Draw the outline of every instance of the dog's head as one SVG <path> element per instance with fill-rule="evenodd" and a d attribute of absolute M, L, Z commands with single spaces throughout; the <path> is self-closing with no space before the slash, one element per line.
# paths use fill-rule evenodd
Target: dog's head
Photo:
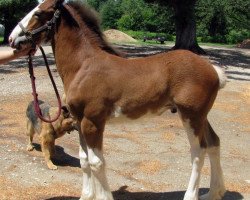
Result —
<path fill-rule="evenodd" d="M 68 106 L 64 105 L 66 106 L 62 106 L 61 110 L 62 108 L 62 112 L 61 112 L 63 117 L 66 118 L 72 117 L 71 116 Z"/>
<path fill-rule="evenodd" d="M 78 130 L 77 127 L 77 121 L 73 118 L 72 114 L 71 114 L 68 106 L 62 106 L 62 115 L 64 119 L 62 121 L 62 127 L 63 131 L 67 131 L 69 133 L 71 131 Z"/>
<path fill-rule="evenodd" d="M 77 128 L 77 122 L 73 117 L 71 114 L 69 109 L 68 106 L 64 105 L 66 106 L 62 106 L 62 110 L 61 115 L 56 121 L 52 123 L 55 130 L 61 132 L 68 132 L 68 133 L 75 130 L 79 130 Z M 51 113 L 56 113 L 52 111 Z"/>

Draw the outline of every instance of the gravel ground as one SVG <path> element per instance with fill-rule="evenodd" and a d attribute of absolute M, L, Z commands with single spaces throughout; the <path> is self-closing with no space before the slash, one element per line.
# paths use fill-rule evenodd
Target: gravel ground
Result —
<path fill-rule="evenodd" d="M 106 125 L 104 145 L 108 178 L 115 200 L 181 200 L 187 187 L 188 181 L 191 171 L 189 145 L 178 116 L 167 112 L 160 116 L 147 116 L 135 121 L 128 121 L 121 119 L 112 120 Z M 59 169 L 55 171 L 48 170 L 43 159 L 38 136 L 35 138 L 36 148 L 33 152 L 26 152 L 25 120 L 24 115 L 27 104 L 32 99 L 30 82 L 25 59 L 20 59 L 0 66 L 0 89 L 1 93 L 0 102 L 0 167 L 0 200 L 75 200 L 79 198 L 81 190 L 81 171 L 78 156 L 78 139 L 76 131 L 57 140 L 57 162 Z M 222 147 L 221 154 L 227 192 L 224 200 L 250 199 L 250 151 L 249 147 L 250 141 L 250 68 L 249 64 L 250 50 L 231 49 L 204 47 L 213 63 L 224 66 L 229 79 L 226 87 L 220 92 L 212 110 L 209 115 L 209 120 L 221 139 Z M 54 103 L 55 98 L 50 85 L 46 70 L 43 66 L 40 54 L 37 54 L 35 59 L 37 83 L 40 98 Z M 153 46 L 141 47 L 129 45 L 116 45 L 122 50 L 127 52 L 130 57 L 143 56 L 169 50 L 169 46 Z M 209 164 L 207 158 L 202 172 L 201 193 L 207 192 L 209 185 Z M 62 84 L 55 69 L 53 57 L 50 47 L 45 47 L 59 90 L 63 92 Z M 6 49 L 9 47 L 1 47 L 0 52 Z"/>

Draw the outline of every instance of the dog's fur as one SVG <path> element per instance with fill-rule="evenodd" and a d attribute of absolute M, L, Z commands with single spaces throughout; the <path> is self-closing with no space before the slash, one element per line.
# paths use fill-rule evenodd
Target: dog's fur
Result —
<path fill-rule="evenodd" d="M 55 139 L 63 136 L 66 132 L 70 133 L 70 131 L 76 130 L 76 122 L 71 116 L 69 111 L 66 106 L 63 106 L 61 114 L 56 121 L 52 123 L 48 123 L 44 122 L 37 117 L 34 108 L 34 103 L 33 101 L 29 103 L 26 111 L 27 123 L 27 135 L 29 136 L 27 148 L 28 151 L 32 151 L 34 149 L 34 145 L 32 143 L 34 134 L 37 133 L 39 134 L 41 141 L 41 148 L 47 164 L 48 168 L 53 170 L 57 169 L 57 166 L 53 164 L 52 160 L 55 155 Z M 58 108 L 50 106 L 49 104 L 39 100 L 39 104 L 43 116 L 49 118 L 55 116 Z"/>

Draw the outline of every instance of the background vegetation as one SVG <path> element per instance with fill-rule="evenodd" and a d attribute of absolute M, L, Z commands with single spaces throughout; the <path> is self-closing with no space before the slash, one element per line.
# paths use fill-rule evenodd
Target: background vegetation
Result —
<path fill-rule="evenodd" d="M 176 32 L 175 21 L 175 14 L 173 6 L 173 2 L 177 5 L 184 2 L 180 0 L 85 0 L 87 3 L 98 11 L 102 20 L 102 26 L 104 30 L 112 28 L 124 31 L 137 39 L 141 39 L 145 36 L 163 35 L 170 41 L 174 41 Z M 196 31 L 196 35 L 199 41 L 206 42 L 232 44 L 238 43 L 246 39 L 250 38 L 250 1 L 240 0 L 196 0 L 195 9 Z M 0 0 L 0 24 L 5 25 L 5 35 L 0 35 L 4 37 L 6 43 L 10 32 L 20 19 L 37 4 L 37 0 Z"/>
<path fill-rule="evenodd" d="M 158 33 L 165 33 L 170 41 L 173 40 L 175 33 L 175 18 L 173 8 L 166 3 L 166 5 L 154 3 L 154 1 L 138 0 L 87 0 L 88 4 L 96 9 L 101 15 L 103 29 L 107 29 L 112 28 L 122 30 L 128 33 L 138 39 L 142 39 L 143 36 L 149 32 Z M 246 39 L 250 38 L 250 1 L 240 0 L 196 0 L 195 12 L 197 32 L 197 36 L 201 42 L 225 43 L 230 44 L 238 43 Z"/>
<path fill-rule="evenodd" d="M 3 36 L 4 42 L 8 42 L 8 37 L 11 31 L 16 25 L 20 19 L 24 17 L 27 13 L 37 5 L 37 0 L 0 0 L 0 24 L 1 24 L 5 27 L 5 31 Z"/>

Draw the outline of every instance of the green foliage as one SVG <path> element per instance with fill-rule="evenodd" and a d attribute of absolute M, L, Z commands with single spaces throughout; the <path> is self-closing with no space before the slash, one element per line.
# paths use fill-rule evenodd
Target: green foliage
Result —
<path fill-rule="evenodd" d="M 102 5 L 100 9 L 100 13 L 102 21 L 102 26 L 107 29 L 108 28 L 117 28 L 117 23 L 119 18 L 122 16 L 121 3 L 120 1 L 109 0 L 104 4 Z"/>
<path fill-rule="evenodd" d="M 22 18 L 32 9 L 38 4 L 37 0 L 0 0 L 0 24 L 4 25 L 5 29 L 4 40 L 4 42 L 7 42 L 8 36 L 11 31 L 21 19 Z"/>
<path fill-rule="evenodd" d="M 138 40 L 143 40 L 144 37 L 151 37 L 149 38 L 158 37 L 166 37 L 164 38 L 168 41 L 173 41 L 174 39 L 174 38 L 171 34 L 163 33 L 157 33 L 145 31 L 137 31 L 127 30 L 129 31 L 124 31 L 125 33 Z"/>
<path fill-rule="evenodd" d="M 24 14 L 25 14 L 35 7 L 37 4 L 38 3 L 37 0 L 1 0 L 0 3 L 0 21 L 1 23 L 4 19 L 5 21 L 4 16 L 9 15 L 13 16 L 11 17 L 14 18 L 19 18 L 24 16 Z"/>
<path fill-rule="evenodd" d="M 245 39 L 249 38 L 249 34 L 245 34 L 250 32 L 250 14 L 249 10 L 250 6 L 250 1 L 236 0 L 201 0 L 197 2 L 196 8 L 197 24 L 197 35 L 201 37 L 201 42 L 209 42 L 228 43 L 233 44 L 241 42 Z"/>
<path fill-rule="evenodd" d="M 142 0 L 123 0 L 121 5 L 124 14 L 122 16 L 118 21 L 118 28 L 122 30 L 134 30 L 134 31 L 138 30 L 156 32 L 164 32 L 173 33 L 174 27 L 173 21 L 172 17 L 173 15 L 172 11 L 166 8 L 162 8 L 160 5 L 156 4 L 149 4 L 144 2 L 146 1 Z"/>
<path fill-rule="evenodd" d="M 106 0 L 86 0 L 87 4 L 94 8 L 95 10 L 99 12 L 102 5 L 106 3 L 108 1 Z"/>
<path fill-rule="evenodd" d="M 239 31 L 235 30 L 231 30 L 225 37 L 226 37 L 226 43 L 230 44 L 234 44 L 239 43 L 246 39 L 249 39 L 250 38 L 250 34 L 249 30 L 245 29 Z"/>
<path fill-rule="evenodd" d="M 144 30 L 143 24 L 144 22 L 144 15 L 143 17 L 145 10 L 147 10 L 148 9 L 144 1 L 142 0 L 135 0 L 137 1 L 131 0 L 123 0 L 122 3 L 122 10 L 124 14 L 123 15 L 119 21 L 118 19 L 118 25 L 119 29 L 124 30 L 128 29 L 135 30 Z"/>
<path fill-rule="evenodd" d="M 110 28 L 119 29 L 124 31 L 133 30 L 133 32 L 129 31 L 133 37 L 141 39 L 146 33 L 150 35 L 148 32 L 158 33 L 166 33 L 167 40 L 172 40 L 172 35 L 175 35 L 175 27 L 173 7 L 173 1 L 167 0 L 85 0 L 88 4 L 98 11 L 102 20 L 102 26 L 105 30 Z M 198 40 L 204 42 L 234 43 L 238 43 L 245 39 L 249 38 L 250 28 L 250 14 L 249 10 L 250 6 L 250 1 L 242 0 L 198 0 L 195 8 L 196 16 L 196 22 Z M 22 17 L 28 13 L 37 3 L 37 0 L 0 0 L 0 24 L 4 25 L 6 29 L 7 35 Z"/>
<path fill-rule="evenodd" d="M 102 21 L 102 26 L 104 29 L 113 28 L 124 30 L 139 30 L 146 31 L 159 32 L 174 33 L 173 12 L 169 7 L 163 7 L 157 4 L 151 4 L 147 3 L 143 0 L 87 0 L 87 3 L 98 11 L 99 10 Z"/>

